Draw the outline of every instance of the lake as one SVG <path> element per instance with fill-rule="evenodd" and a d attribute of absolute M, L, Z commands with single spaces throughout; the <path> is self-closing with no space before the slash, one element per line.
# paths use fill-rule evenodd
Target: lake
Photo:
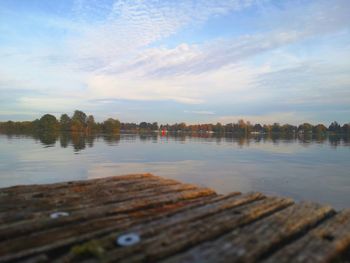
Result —
<path fill-rule="evenodd" d="M 0 134 L 0 188 L 20 184 L 36 184 L 95 178 L 134 173 L 152 173 L 156 175 L 209 187 L 215 189 L 218 193 L 259 191 L 267 194 L 287 196 L 299 200 L 307 200 L 330 204 L 338 209 L 350 206 L 350 139 L 346 137 L 323 137 L 319 138 L 264 136 L 236 137 L 231 135 L 217 136 L 208 134 L 200 135 L 181 135 L 171 136 L 126 134 L 118 136 L 87 136 L 63 134 L 47 135 L 10 135 Z"/>

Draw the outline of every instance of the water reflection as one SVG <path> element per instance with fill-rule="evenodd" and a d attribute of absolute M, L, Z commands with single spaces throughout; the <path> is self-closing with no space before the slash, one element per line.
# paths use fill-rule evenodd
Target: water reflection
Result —
<path fill-rule="evenodd" d="M 271 143 L 274 145 L 293 143 L 297 143 L 307 147 L 311 144 L 322 144 L 326 143 L 335 148 L 339 146 L 350 146 L 350 136 L 334 135 L 330 136 L 324 135 L 306 135 L 264 134 L 244 136 L 240 136 L 229 134 L 191 133 L 193 134 L 179 133 L 170 133 L 164 136 L 156 133 L 144 134 L 124 134 L 120 135 L 102 134 L 91 134 L 89 135 L 81 133 L 57 133 L 23 134 L 6 133 L 7 139 L 18 138 L 32 138 L 39 141 L 45 147 L 54 147 L 58 140 L 60 145 L 63 148 L 71 147 L 77 153 L 89 147 L 89 148 L 93 147 L 96 140 L 102 140 L 108 145 L 113 146 L 118 145 L 121 139 L 128 141 L 134 141 L 138 139 L 143 142 L 150 142 L 157 143 L 159 140 L 166 141 L 170 139 L 180 143 L 189 140 L 194 141 L 199 140 L 202 142 L 214 142 L 218 144 L 223 142 L 236 144 L 241 147 L 248 146 L 252 143 Z"/>
<path fill-rule="evenodd" d="M 143 173 L 147 172 L 181 181 L 210 187 L 221 193 L 236 191 L 248 192 L 253 191 L 292 197 L 297 200 L 308 200 L 331 204 L 337 208 L 348 207 L 350 203 L 350 141 L 348 136 L 290 136 L 274 134 L 270 135 L 233 136 L 227 133 L 225 136 L 207 133 L 191 134 L 178 133 L 162 136 L 156 133 L 148 134 L 128 134 L 116 135 L 96 134 L 90 135 L 75 133 L 48 133 L 46 134 L 0 134 L 0 187 L 22 184 L 49 183 L 135 173 Z"/>

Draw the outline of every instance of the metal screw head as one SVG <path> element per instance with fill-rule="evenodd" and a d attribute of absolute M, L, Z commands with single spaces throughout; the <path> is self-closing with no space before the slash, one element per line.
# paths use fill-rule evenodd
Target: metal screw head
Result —
<path fill-rule="evenodd" d="M 117 245 L 122 246 L 131 246 L 137 244 L 139 241 L 140 243 L 140 236 L 138 234 L 134 233 L 130 233 L 122 235 L 118 237 L 117 236 L 116 243 Z"/>
<path fill-rule="evenodd" d="M 61 211 L 59 212 L 55 212 L 50 214 L 50 218 L 55 219 L 61 217 L 69 216 L 69 214 L 70 213 Z"/>

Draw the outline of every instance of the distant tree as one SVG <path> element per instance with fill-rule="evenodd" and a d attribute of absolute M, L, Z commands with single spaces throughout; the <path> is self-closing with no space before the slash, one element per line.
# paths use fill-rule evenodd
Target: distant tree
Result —
<path fill-rule="evenodd" d="M 297 131 L 297 127 L 294 126 L 289 124 L 284 124 L 281 128 L 281 132 L 287 134 L 292 134 L 296 132 Z"/>
<path fill-rule="evenodd" d="M 227 124 L 225 126 L 225 132 L 230 133 L 234 132 L 233 131 L 233 124 L 231 123 Z"/>
<path fill-rule="evenodd" d="M 313 133 L 318 134 L 323 134 L 327 132 L 327 127 L 325 125 L 321 124 L 317 124 L 317 125 L 313 127 Z"/>
<path fill-rule="evenodd" d="M 181 131 L 185 131 L 187 126 L 185 125 L 187 124 L 183 122 L 179 124 L 178 123 L 177 130 Z"/>
<path fill-rule="evenodd" d="M 238 127 L 238 132 L 243 134 L 247 134 L 247 125 L 243 119 L 241 119 L 238 121 L 238 125 L 237 129 Z"/>
<path fill-rule="evenodd" d="M 147 130 L 148 126 L 147 122 L 142 122 L 139 124 L 139 128 L 143 130 Z"/>
<path fill-rule="evenodd" d="M 253 127 L 253 131 L 256 132 L 262 132 L 263 130 L 263 126 L 262 128 L 261 124 L 255 124 Z"/>
<path fill-rule="evenodd" d="M 337 133 L 341 133 L 341 128 L 340 124 L 337 124 L 339 123 L 335 121 L 331 123 L 328 129 L 330 132 Z"/>
<path fill-rule="evenodd" d="M 220 133 L 220 134 L 225 132 L 224 126 L 220 123 L 218 121 L 218 124 L 217 122 L 215 126 L 214 124 L 213 131 L 216 133 Z"/>
<path fill-rule="evenodd" d="M 253 130 L 253 125 L 249 122 L 251 121 L 247 121 L 246 126 L 246 131 L 249 135 Z"/>
<path fill-rule="evenodd" d="M 87 118 L 86 124 L 87 128 L 87 132 L 90 132 L 88 133 L 95 131 L 97 128 L 97 124 L 96 126 L 95 120 L 93 116 L 94 115 L 89 115 Z"/>
<path fill-rule="evenodd" d="M 66 114 L 62 114 L 60 118 L 60 126 L 61 130 L 65 131 L 69 131 L 71 127 L 70 128 L 71 124 L 71 118 Z"/>
<path fill-rule="evenodd" d="M 155 131 L 159 129 L 158 124 L 157 122 L 153 122 L 151 128 L 154 132 Z"/>
<path fill-rule="evenodd" d="M 313 127 L 310 123 L 304 123 L 300 125 L 299 124 L 298 131 L 298 132 L 305 133 L 303 134 L 308 133 L 312 133 Z"/>
<path fill-rule="evenodd" d="M 273 126 L 269 125 L 264 124 L 263 127 L 264 134 L 265 133 L 271 133 L 272 129 L 272 127 Z"/>
<path fill-rule="evenodd" d="M 111 133 L 109 134 L 115 133 L 119 133 L 120 131 L 120 124 L 119 120 L 114 119 L 110 118 L 103 122 L 103 131 L 106 133 Z"/>
<path fill-rule="evenodd" d="M 71 121 L 71 130 L 74 132 L 85 132 L 85 130 L 87 126 L 87 116 L 84 112 L 77 110 L 76 110 L 73 115 Z"/>
<path fill-rule="evenodd" d="M 38 131 L 40 128 L 40 124 L 39 126 L 40 122 L 39 119 L 34 119 L 36 120 L 32 121 L 31 125 L 33 130 L 36 131 Z"/>
<path fill-rule="evenodd" d="M 274 123 L 272 126 L 272 132 L 275 133 L 280 133 L 281 131 L 281 127 L 279 123 Z"/>
<path fill-rule="evenodd" d="M 41 117 L 38 124 L 39 124 L 39 129 L 42 131 L 54 131 L 58 130 L 59 126 L 59 122 L 57 120 L 55 116 L 49 114 L 45 114 L 45 115 Z"/>
<path fill-rule="evenodd" d="M 72 118 L 73 121 L 78 121 L 83 124 L 86 124 L 87 119 L 87 115 L 83 112 L 79 110 L 75 110 L 73 115 Z"/>
<path fill-rule="evenodd" d="M 121 123 L 121 130 L 126 131 L 131 131 L 136 132 L 138 129 L 138 125 L 135 123 Z"/>

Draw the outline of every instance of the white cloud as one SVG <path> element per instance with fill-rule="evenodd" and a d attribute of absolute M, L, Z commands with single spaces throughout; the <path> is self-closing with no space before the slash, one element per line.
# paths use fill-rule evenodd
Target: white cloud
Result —
<path fill-rule="evenodd" d="M 278 7 L 268 1 L 234 0 L 224 1 L 202 0 L 158 1 L 154 0 L 142 1 L 112 1 L 106 4 L 96 0 L 91 1 L 81 0 L 75 2 L 73 19 L 53 18 L 42 17 L 42 23 L 68 32 L 57 46 L 46 46 L 38 40 L 38 47 L 18 50 L 1 48 L 0 85 L 12 85 L 35 91 L 32 96 L 27 94 L 15 99 L 24 107 L 37 110 L 54 107 L 56 111 L 70 108 L 74 105 L 89 105 L 85 102 L 91 100 L 118 99 L 141 101 L 173 101 L 184 104 L 201 104 L 210 102 L 229 105 L 234 103 L 246 106 L 275 101 L 286 101 L 291 104 L 304 104 L 310 101 L 325 101 L 333 104 L 348 102 L 349 95 L 348 91 L 349 77 L 343 71 L 350 67 L 346 62 L 343 67 L 335 67 L 337 72 L 329 72 L 331 63 L 323 67 L 318 67 L 318 61 L 296 48 L 290 52 L 288 48 L 308 40 L 316 39 L 326 43 L 337 33 L 349 30 L 348 17 L 350 6 L 347 0 L 325 1 L 312 1 L 302 5 L 289 0 Z M 263 3 L 259 10 L 267 13 L 257 18 L 257 24 L 261 24 L 256 30 L 234 37 L 227 37 L 220 39 L 209 38 L 205 41 L 189 44 L 186 39 L 176 45 L 167 46 L 164 41 L 161 47 L 158 42 L 182 32 L 186 28 L 200 28 L 211 18 L 242 10 L 258 3 Z M 270 115 L 274 118 L 294 120 L 295 115 Z M 304 64 L 308 64 L 308 69 L 312 68 L 311 72 L 302 72 Z M 269 116 L 251 116 L 268 120 Z M 333 64 L 338 65 L 339 59 L 333 58 Z M 316 52 L 322 59 L 325 55 Z M 40 18 L 30 16 L 38 22 Z"/>
<path fill-rule="evenodd" d="M 48 111 L 50 112 L 55 111 L 62 112 L 66 110 L 67 109 L 75 109 L 76 106 L 83 106 L 81 102 L 81 100 L 77 99 L 61 98 L 57 98 L 37 97 L 22 97 L 18 99 L 19 104 L 23 106 L 28 109 L 40 111 Z"/>
<path fill-rule="evenodd" d="M 323 1 L 309 6 L 303 14 L 303 19 L 299 14 L 293 23 L 282 23 L 284 27 L 279 27 L 260 33 L 240 36 L 236 38 L 215 40 L 199 44 L 190 44 L 183 43 L 173 48 L 159 47 L 149 47 L 150 44 L 177 32 L 183 27 L 195 20 L 203 21 L 211 16 L 241 8 L 248 4 L 241 1 L 232 1 L 216 8 L 207 0 L 197 7 L 197 15 L 191 13 L 196 1 L 180 2 L 176 4 L 165 4 L 155 8 L 153 1 L 143 2 L 133 7 L 122 1 L 111 12 L 108 20 L 89 29 L 92 33 L 83 34 L 78 43 L 86 43 L 92 47 L 85 50 L 84 46 L 75 46 L 79 56 L 87 50 L 88 57 L 103 60 L 95 70 L 91 71 L 86 83 L 88 88 L 87 95 L 92 98 L 105 98 L 109 97 L 132 100 L 170 100 L 190 104 L 203 103 L 213 99 L 226 97 L 228 93 L 232 94 L 238 90 L 250 91 L 261 74 L 265 74 L 279 69 L 267 65 L 260 67 L 247 65 L 245 61 L 268 51 L 272 51 L 309 38 L 339 31 L 346 27 L 346 18 L 343 10 L 339 10 L 339 6 L 347 4 L 342 1 L 337 1 L 338 7 L 331 8 L 325 17 L 325 10 L 330 4 Z M 287 19 L 301 9 L 293 6 L 281 12 Z M 252 102 L 257 96 L 250 94 L 249 98 Z M 301 28 L 301 23 L 308 26 Z"/>
<path fill-rule="evenodd" d="M 256 115 L 239 115 L 223 116 L 219 117 L 220 122 L 225 123 L 235 123 L 239 120 L 242 119 L 246 121 L 250 121 L 251 123 L 270 124 L 277 122 L 281 124 L 287 124 L 285 123 L 294 124 L 299 124 L 302 122 L 306 122 L 310 120 L 307 116 L 299 116 L 301 115 L 295 112 L 277 112 L 275 113 Z"/>
<path fill-rule="evenodd" d="M 102 74 L 96 75 L 92 75 L 88 82 L 88 89 L 84 95 L 97 99 L 113 98 L 135 100 L 170 100 L 187 104 L 195 104 L 207 102 L 208 100 L 217 98 L 217 96 L 224 96 L 224 94 L 245 90 L 250 88 L 252 78 L 258 73 L 266 72 L 266 68 L 249 68 L 243 65 L 234 65 L 236 66 L 226 67 L 219 70 L 199 74 L 177 75 L 159 78 L 152 76 L 138 76 L 131 73 L 125 73 L 117 75 Z"/>
<path fill-rule="evenodd" d="M 159 40 L 161 40 L 178 32 L 185 27 L 190 26 L 199 25 L 211 17 L 224 14 L 230 11 L 242 9 L 251 5 L 253 1 L 245 0 L 213 1 L 209 0 L 197 1 L 192 0 L 172 1 L 158 1 L 154 0 L 142 1 L 136 1 L 120 0 L 115 2 L 111 7 L 102 6 L 93 1 L 93 5 L 89 5 L 89 1 L 78 1 L 76 11 L 77 16 L 83 18 L 88 16 L 89 20 L 82 23 L 81 35 L 71 40 L 74 51 L 83 62 L 87 63 L 90 59 L 93 64 L 97 61 L 103 64 L 113 63 L 116 58 L 124 57 L 125 53 L 129 57 L 136 50 L 147 46 Z M 97 21 L 91 21 L 91 17 L 95 17 Z"/>
<path fill-rule="evenodd" d="M 213 115 L 216 113 L 212 111 L 199 110 L 201 111 L 196 110 L 198 111 L 191 111 L 185 110 L 184 113 L 196 114 L 203 115 Z"/>

